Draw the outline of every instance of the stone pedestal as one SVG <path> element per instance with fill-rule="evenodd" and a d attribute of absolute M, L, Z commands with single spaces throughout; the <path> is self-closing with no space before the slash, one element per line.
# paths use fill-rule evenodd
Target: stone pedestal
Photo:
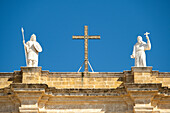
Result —
<path fill-rule="evenodd" d="M 20 102 L 19 112 L 22 113 L 39 113 L 39 107 L 38 105 L 41 98 L 45 91 L 45 89 L 47 86 L 43 84 L 12 84 L 12 86 L 10 86 L 14 89 L 13 90 Z"/>
<path fill-rule="evenodd" d="M 21 107 L 19 107 L 19 109 L 20 113 L 39 113 L 39 111 L 38 102 L 42 95 L 42 91 L 37 91 L 39 90 L 35 91 L 30 91 L 32 90 L 28 91 L 28 89 L 25 93 L 25 91 L 17 91 L 17 93 L 18 97 L 21 102 Z"/>
<path fill-rule="evenodd" d="M 158 83 L 156 84 L 152 83 L 148 84 L 149 83 L 145 84 L 144 83 L 142 84 L 137 83 L 139 84 L 137 84 L 129 83 L 125 85 L 127 86 L 126 87 L 128 92 L 134 103 L 134 108 L 133 106 L 134 112 L 135 113 L 153 113 L 154 106 L 151 105 L 152 101 L 154 97 L 158 92 L 158 91 L 161 86 L 162 85 Z"/>
<path fill-rule="evenodd" d="M 132 72 L 133 76 L 134 74 L 134 83 L 151 83 L 152 82 L 151 79 L 152 71 L 152 67 L 133 67 L 131 68 Z"/>
<path fill-rule="evenodd" d="M 134 100 L 135 103 L 134 110 L 135 113 L 152 113 L 153 112 L 153 108 L 155 107 L 151 106 L 151 99 L 154 97 L 155 93 L 156 92 L 131 92 L 131 95 Z"/>
<path fill-rule="evenodd" d="M 22 77 L 22 83 L 40 83 L 40 79 L 42 68 L 43 67 L 21 67 Z"/>

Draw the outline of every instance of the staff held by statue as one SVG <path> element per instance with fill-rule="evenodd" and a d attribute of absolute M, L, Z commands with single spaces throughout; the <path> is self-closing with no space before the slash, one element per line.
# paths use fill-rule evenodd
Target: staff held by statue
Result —
<path fill-rule="evenodd" d="M 25 57 L 26 61 L 26 65 L 28 65 L 27 60 L 26 47 L 24 45 Z M 23 43 L 25 44 L 24 34 L 24 30 L 22 26 L 21 31 L 22 31 Z"/>

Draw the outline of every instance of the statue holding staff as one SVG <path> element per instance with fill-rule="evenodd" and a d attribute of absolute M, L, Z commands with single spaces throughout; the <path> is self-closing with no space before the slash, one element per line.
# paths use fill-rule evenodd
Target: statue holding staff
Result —
<path fill-rule="evenodd" d="M 147 32 L 143 35 L 146 35 L 147 43 L 143 41 L 141 36 L 138 36 L 137 39 L 138 42 L 134 45 L 133 52 L 131 56 L 131 58 L 135 58 L 135 66 L 138 67 L 146 67 L 146 57 L 145 50 L 150 50 L 151 48 L 151 44 L 149 38 L 149 36 L 147 35 L 151 34 Z"/>
<path fill-rule="evenodd" d="M 30 39 L 31 40 L 26 43 L 25 44 L 24 33 L 23 27 L 22 29 L 23 43 L 24 44 L 25 54 L 27 67 L 38 67 L 38 53 L 41 52 L 42 52 L 42 48 L 38 42 L 36 40 L 36 35 L 34 34 L 33 33 Z"/>

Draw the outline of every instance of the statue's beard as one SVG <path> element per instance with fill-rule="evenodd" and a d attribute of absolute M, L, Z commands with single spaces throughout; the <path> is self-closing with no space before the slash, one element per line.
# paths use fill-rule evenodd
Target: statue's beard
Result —
<path fill-rule="evenodd" d="M 139 44 L 145 44 L 145 42 L 143 41 L 138 41 Z"/>

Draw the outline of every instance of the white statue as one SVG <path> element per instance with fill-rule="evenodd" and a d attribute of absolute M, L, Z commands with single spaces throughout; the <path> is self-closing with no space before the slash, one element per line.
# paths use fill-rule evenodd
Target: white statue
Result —
<path fill-rule="evenodd" d="M 36 40 L 36 35 L 34 34 L 33 33 L 30 39 L 31 40 L 26 43 L 25 44 L 24 35 L 23 31 L 24 32 L 23 28 L 22 27 L 23 41 L 25 51 L 26 61 L 27 67 L 38 67 L 38 53 L 41 52 L 42 52 L 42 47 L 40 45 Z"/>
<path fill-rule="evenodd" d="M 151 48 L 151 44 L 149 39 L 148 34 L 151 34 L 147 32 L 143 35 L 146 35 L 147 43 L 142 41 L 142 37 L 140 36 L 137 37 L 138 42 L 134 45 L 133 51 L 133 55 L 132 53 L 131 58 L 135 58 L 135 66 L 138 67 L 146 67 L 146 57 L 145 50 L 150 50 Z"/>

